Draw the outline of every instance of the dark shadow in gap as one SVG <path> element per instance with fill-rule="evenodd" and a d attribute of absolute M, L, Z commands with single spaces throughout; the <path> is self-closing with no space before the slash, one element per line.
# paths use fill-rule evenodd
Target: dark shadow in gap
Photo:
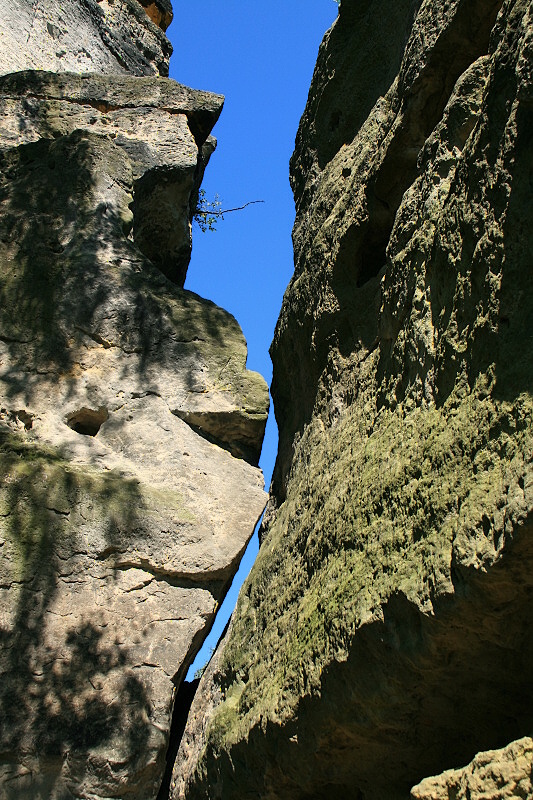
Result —
<path fill-rule="evenodd" d="M 170 733 L 169 746 L 166 758 L 166 765 L 161 786 L 157 796 L 156 800 L 168 800 L 173 769 L 179 747 L 185 728 L 190 710 L 200 679 L 198 678 L 190 682 L 184 680 L 181 685 L 176 691 Z"/>

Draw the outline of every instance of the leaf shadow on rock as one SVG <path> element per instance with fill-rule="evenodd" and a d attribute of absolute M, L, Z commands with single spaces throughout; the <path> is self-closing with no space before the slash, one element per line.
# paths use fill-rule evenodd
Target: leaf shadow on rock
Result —
<path fill-rule="evenodd" d="M 88 564 L 78 560 L 87 548 L 72 519 L 78 506 L 88 499 L 104 515 L 111 506 L 122 511 L 124 525 L 134 527 L 139 498 L 135 483 L 112 475 L 95 476 L 71 469 L 58 451 L 40 449 L 0 429 L 0 490 L 3 562 L 0 573 L 0 585 L 4 592 L 3 622 L 0 628 L 0 778 L 4 777 L 5 800 L 42 797 L 72 797 L 85 779 L 113 785 L 113 765 L 105 765 L 105 746 L 116 748 L 118 736 L 121 752 L 118 761 L 134 775 L 138 769 L 151 787 L 144 763 L 150 732 L 150 705 L 145 686 L 132 670 L 127 647 L 103 641 L 105 626 L 94 611 L 74 608 L 82 622 L 56 624 L 62 610 L 54 610 L 54 600 L 77 580 L 82 584 Z M 112 520 L 106 519 L 106 537 L 112 546 L 115 536 Z M 111 680 L 114 697 L 105 686 Z M 70 600 L 75 607 L 76 591 Z"/>
<path fill-rule="evenodd" d="M 134 370 L 141 379 L 162 361 L 179 368 L 190 389 L 194 386 L 193 368 L 183 358 L 182 343 L 210 340 L 210 346 L 219 347 L 224 344 L 223 325 L 227 325 L 227 316 L 213 305 L 176 286 L 145 258 L 128 237 L 131 229 L 132 176 L 130 158 L 108 138 L 81 131 L 51 140 L 42 140 L 0 153 L 0 258 L 2 273 L 0 280 L 0 339 L 17 368 L 8 371 L 2 376 L 9 395 L 25 394 L 28 401 L 43 375 L 61 378 L 73 391 L 83 354 L 87 352 L 87 337 L 104 347 L 117 346 L 131 356 L 124 369 Z"/>
<path fill-rule="evenodd" d="M 143 527 L 135 511 L 144 505 L 137 483 L 113 472 L 101 473 L 70 464 L 60 451 L 40 445 L 31 437 L 20 438 L 0 426 L 0 743 L 0 780 L 8 793 L 7 800 L 69 797 L 84 780 L 100 783 L 111 794 L 119 781 L 135 779 L 139 792 L 155 793 L 163 765 L 155 750 L 147 690 L 132 667 L 128 646 L 115 641 L 94 609 L 84 615 L 67 587 L 82 581 L 88 558 L 96 565 L 99 553 L 89 553 L 80 508 L 84 505 L 104 528 L 104 553 L 120 549 L 126 537 Z M 180 374 L 180 380 L 195 390 L 198 342 L 223 354 L 234 334 L 222 309 L 173 284 L 142 255 L 130 238 L 132 187 L 130 158 L 108 138 L 77 130 L 67 136 L 32 143 L 0 153 L 0 369 L 5 402 L 22 395 L 28 401 L 50 383 L 61 382 L 73 396 L 79 390 L 80 364 L 92 342 L 96 348 L 114 346 L 124 351 L 122 371 L 156 383 L 162 366 Z M 58 624 L 55 608 L 65 593 L 73 598 L 75 622 Z M 106 753 L 115 752 L 118 735 L 121 749 L 115 766 L 105 763 Z"/>

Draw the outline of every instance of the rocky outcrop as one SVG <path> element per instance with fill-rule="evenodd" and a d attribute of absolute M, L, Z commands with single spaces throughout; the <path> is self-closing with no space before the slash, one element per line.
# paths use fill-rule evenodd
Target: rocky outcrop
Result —
<path fill-rule="evenodd" d="M 439 776 L 426 779 L 411 790 L 411 800 L 504 800 L 516 798 L 528 798 L 533 796 L 532 774 L 533 770 L 533 740 L 529 737 L 524 737 L 501 750 L 484 752 L 477 755 L 465 769 L 449 770 Z"/>
<path fill-rule="evenodd" d="M 208 135 L 222 110 L 223 97 L 193 90 L 167 79 L 138 78 L 92 75 L 58 74 L 40 71 L 24 71 L 0 77 L 0 113 L 2 121 L 1 149 L 58 137 L 80 130 L 107 137 L 128 155 L 131 163 L 132 199 L 131 207 L 133 214 L 130 225 L 133 238 L 140 250 L 174 282 L 183 287 L 192 249 L 191 222 L 204 169 L 215 147 L 215 140 Z"/>
<path fill-rule="evenodd" d="M 468 762 L 478 751 L 499 748 L 532 731 L 533 699 L 529 678 L 533 664 L 532 609 L 533 412 L 531 234 L 532 10 L 527 0 L 369 2 L 342 0 L 339 18 L 324 38 L 290 168 L 297 212 L 294 230 L 295 270 L 284 299 L 271 351 L 274 365 L 273 397 L 280 434 L 279 452 L 258 559 L 242 591 L 227 637 L 199 688 L 174 775 L 173 798 L 357 798 L 361 800 L 403 800 L 422 777 Z"/>
<path fill-rule="evenodd" d="M 175 691 L 209 630 L 266 501 L 261 474 L 256 467 L 268 408 L 268 392 L 262 377 L 246 370 L 246 342 L 233 316 L 182 288 L 190 253 L 190 223 L 203 170 L 215 143 L 209 135 L 222 107 L 222 97 L 190 90 L 164 78 L 63 74 L 28 69 L 0 78 L 0 795 L 7 800 L 127 798 L 155 798 L 163 777 Z M 114 14 L 129 6 L 148 32 L 155 27 L 145 13 L 156 13 L 160 3 L 144 8 L 131 0 L 114 6 Z M 84 14 L 90 2 L 54 5 L 59 26 L 68 9 Z M 117 17 L 117 24 L 130 41 L 133 35 Z M 98 47 L 94 47 L 92 69 L 100 65 Z M 146 72 L 142 57 L 133 72 Z M 108 4 L 94 4 L 100 14 Z"/>
<path fill-rule="evenodd" d="M 88 73 L 95 72 L 99 73 L 168 76 L 169 63 L 172 47 L 164 32 L 172 20 L 171 0 L 143 0 L 142 4 L 136 0 L 63 0 L 59 3 L 54 0 L 8 0 L 0 11 L 0 75 L 30 68 L 64 72 Z"/>

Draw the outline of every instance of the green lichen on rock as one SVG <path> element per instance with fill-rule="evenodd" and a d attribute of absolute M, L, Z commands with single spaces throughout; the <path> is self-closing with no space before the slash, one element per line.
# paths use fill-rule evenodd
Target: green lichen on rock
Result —
<path fill-rule="evenodd" d="M 323 671 L 330 663 L 346 661 L 357 645 L 357 630 L 382 618 L 382 607 L 392 595 L 401 594 L 423 613 L 437 613 L 443 597 L 454 592 L 453 563 L 484 571 L 497 561 L 517 528 L 527 520 L 528 504 L 520 486 L 526 473 L 531 481 L 533 402 L 529 395 L 520 396 L 514 405 L 493 403 L 482 390 L 461 399 L 452 395 L 442 409 L 431 407 L 407 413 L 384 411 L 365 440 L 353 436 L 362 424 L 353 406 L 325 437 L 323 427 L 311 425 L 299 445 L 288 495 L 266 537 L 251 575 L 244 587 L 220 666 L 222 699 L 211 724 L 213 748 L 230 749 L 265 719 L 282 723 L 300 717 L 299 730 L 304 724 L 298 707 L 304 696 L 320 697 Z"/>
<path fill-rule="evenodd" d="M 418 779 L 469 759 L 479 750 L 499 747 L 532 729 L 533 697 L 524 678 L 533 668 L 532 614 L 533 407 L 531 234 L 526 223 L 533 213 L 529 184 L 531 169 L 531 11 L 523 0 L 401 4 L 396 6 L 342 1 L 339 18 L 323 42 L 291 166 L 296 199 L 295 273 L 286 292 L 271 351 L 274 365 L 273 395 L 281 442 L 258 555 L 210 677 L 218 693 L 199 688 L 211 699 L 202 724 L 186 733 L 176 778 L 175 798 L 317 798 L 340 796 L 377 800 L 404 799 Z M 376 78 L 376 93 L 359 84 L 358 64 L 373 44 L 368 31 L 377 20 L 390 42 Z"/>

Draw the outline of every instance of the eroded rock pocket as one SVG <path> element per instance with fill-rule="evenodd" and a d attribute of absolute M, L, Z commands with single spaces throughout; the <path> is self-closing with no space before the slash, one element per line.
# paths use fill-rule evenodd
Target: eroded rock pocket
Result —
<path fill-rule="evenodd" d="M 80 434 L 93 437 L 97 435 L 102 425 L 109 417 L 108 411 L 103 406 L 96 410 L 85 407 L 82 408 L 68 415 L 66 423 L 71 429 Z"/>

